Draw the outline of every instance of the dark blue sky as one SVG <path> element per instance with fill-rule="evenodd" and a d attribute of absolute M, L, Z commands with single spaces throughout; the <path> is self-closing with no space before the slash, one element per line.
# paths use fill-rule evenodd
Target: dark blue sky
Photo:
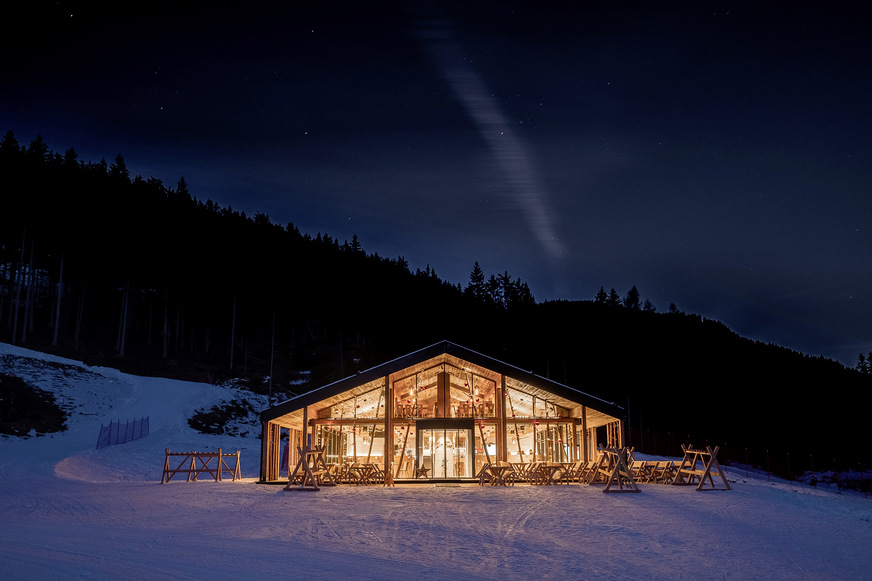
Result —
<path fill-rule="evenodd" d="M 3 44 L 8 57 L 0 65 L 0 130 L 12 129 L 24 144 L 40 133 L 56 152 L 73 146 L 86 162 L 123 154 L 131 171 L 173 185 L 184 175 L 193 196 L 297 225 L 303 232 L 349 239 L 356 233 L 367 251 L 407 259 L 413 269 L 430 265 L 441 278 L 465 285 L 475 260 L 491 275 L 505 270 L 528 283 L 537 299 L 591 299 L 600 286 L 625 294 L 633 285 L 662 312 L 673 302 L 679 309 L 719 319 L 740 334 L 853 364 L 872 348 L 872 56 L 864 12 L 839 3 L 684 2 L 606 2 L 568 9 L 555 2 L 317 3 L 317 8 L 276 7 L 269 3 L 155 3 L 103 12 L 90 2 L 44 2 L 22 10 Z"/>

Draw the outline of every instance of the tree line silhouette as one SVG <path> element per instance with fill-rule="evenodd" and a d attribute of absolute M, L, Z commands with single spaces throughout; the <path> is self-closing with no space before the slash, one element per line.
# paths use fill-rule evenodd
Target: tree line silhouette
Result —
<path fill-rule="evenodd" d="M 623 297 L 602 287 L 591 300 L 537 302 L 527 284 L 506 272 L 488 275 L 476 261 L 466 286 L 441 280 L 430 266 L 412 271 L 403 257 L 389 258 L 366 252 L 357 237 L 342 242 L 326 233 L 302 234 L 293 224 L 277 225 L 261 212 L 252 216 L 193 196 L 183 177 L 171 188 L 155 178 L 131 177 L 120 153 L 112 163 L 80 161 L 72 147 L 63 154 L 52 152 L 40 136 L 24 147 L 10 130 L 0 141 L 0 180 L 4 193 L 0 215 L 0 340 L 73 356 L 89 363 L 110 365 L 137 373 L 216 381 L 225 377 L 248 377 L 251 387 L 285 397 L 333 381 L 445 338 L 626 407 L 631 443 L 646 452 L 676 455 L 678 443 L 719 444 L 732 459 L 763 465 L 762 451 L 777 451 L 794 459 L 788 470 L 798 471 L 813 458 L 830 458 L 844 467 L 868 463 L 858 402 L 871 386 L 867 368 L 848 369 L 833 361 L 742 338 L 721 323 L 681 311 L 673 304 L 662 314 L 633 287 Z"/>

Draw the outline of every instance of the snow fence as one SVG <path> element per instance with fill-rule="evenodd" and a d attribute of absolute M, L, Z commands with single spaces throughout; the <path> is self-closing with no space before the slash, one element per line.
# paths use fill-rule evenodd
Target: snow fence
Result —
<path fill-rule="evenodd" d="M 127 420 L 123 427 L 119 421 L 115 422 L 111 421 L 108 426 L 101 425 L 100 432 L 97 443 L 96 448 L 99 449 L 112 445 L 122 444 L 145 437 L 149 435 L 149 417 L 145 417 L 137 420 Z"/>

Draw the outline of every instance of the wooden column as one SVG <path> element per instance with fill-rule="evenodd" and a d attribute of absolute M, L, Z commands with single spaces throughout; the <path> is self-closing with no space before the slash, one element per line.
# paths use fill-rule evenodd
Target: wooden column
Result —
<path fill-rule="evenodd" d="M 269 454 L 268 452 L 271 444 L 269 430 L 270 426 L 270 422 L 264 422 L 262 425 L 261 448 L 260 480 L 262 482 L 269 480 L 269 472 L 268 468 L 269 464 Z"/>
<path fill-rule="evenodd" d="M 506 384 L 505 375 L 501 375 L 495 396 L 500 399 L 495 404 L 495 413 L 497 417 L 497 425 L 495 431 L 498 439 L 497 444 L 497 456 L 500 461 L 507 461 L 507 447 L 506 443 L 508 440 L 507 427 L 505 419 L 507 417 L 506 410 Z"/>
<path fill-rule="evenodd" d="M 384 427 L 384 470 L 385 474 L 392 474 L 394 435 L 393 431 L 394 399 L 393 385 L 387 375 L 384 379 L 384 406 L 385 410 Z"/>
<path fill-rule="evenodd" d="M 624 420 L 619 420 L 617 427 L 617 445 L 618 449 L 622 449 L 624 447 L 625 435 L 625 424 Z"/>
<path fill-rule="evenodd" d="M 434 415 L 434 417 L 438 417 L 447 418 L 451 417 L 450 402 L 450 380 L 447 373 L 443 371 L 436 374 L 437 382 L 437 399 L 438 415 Z"/>
<path fill-rule="evenodd" d="M 303 406 L 303 418 L 302 437 L 301 448 L 305 449 L 307 448 L 309 432 L 308 410 L 308 406 Z"/>
<path fill-rule="evenodd" d="M 281 427 L 277 424 L 270 422 L 265 422 L 262 427 L 261 456 L 261 461 L 260 478 L 262 482 L 272 481 L 277 480 L 279 476 L 281 455 L 280 442 Z"/>

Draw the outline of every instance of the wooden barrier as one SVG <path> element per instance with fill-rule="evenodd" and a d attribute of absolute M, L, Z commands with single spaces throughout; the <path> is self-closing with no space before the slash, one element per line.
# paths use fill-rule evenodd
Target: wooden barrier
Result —
<path fill-rule="evenodd" d="M 225 472 L 232 476 L 232 482 L 241 479 L 240 466 L 240 450 L 232 454 L 224 454 L 220 448 L 217 453 L 187 452 L 172 453 L 169 449 L 165 449 L 165 463 L 161 483 L 169 482 L 176 474 L 186 474 L 186 482 L 197 481 L 200 474 L 208 474 L 217 482 L 221 481 Z M 170 468 L 170 456 L 182 459 L 175 468 Z M 231 467 L 224 458 L 235 458 L 235 465 Z"/>

